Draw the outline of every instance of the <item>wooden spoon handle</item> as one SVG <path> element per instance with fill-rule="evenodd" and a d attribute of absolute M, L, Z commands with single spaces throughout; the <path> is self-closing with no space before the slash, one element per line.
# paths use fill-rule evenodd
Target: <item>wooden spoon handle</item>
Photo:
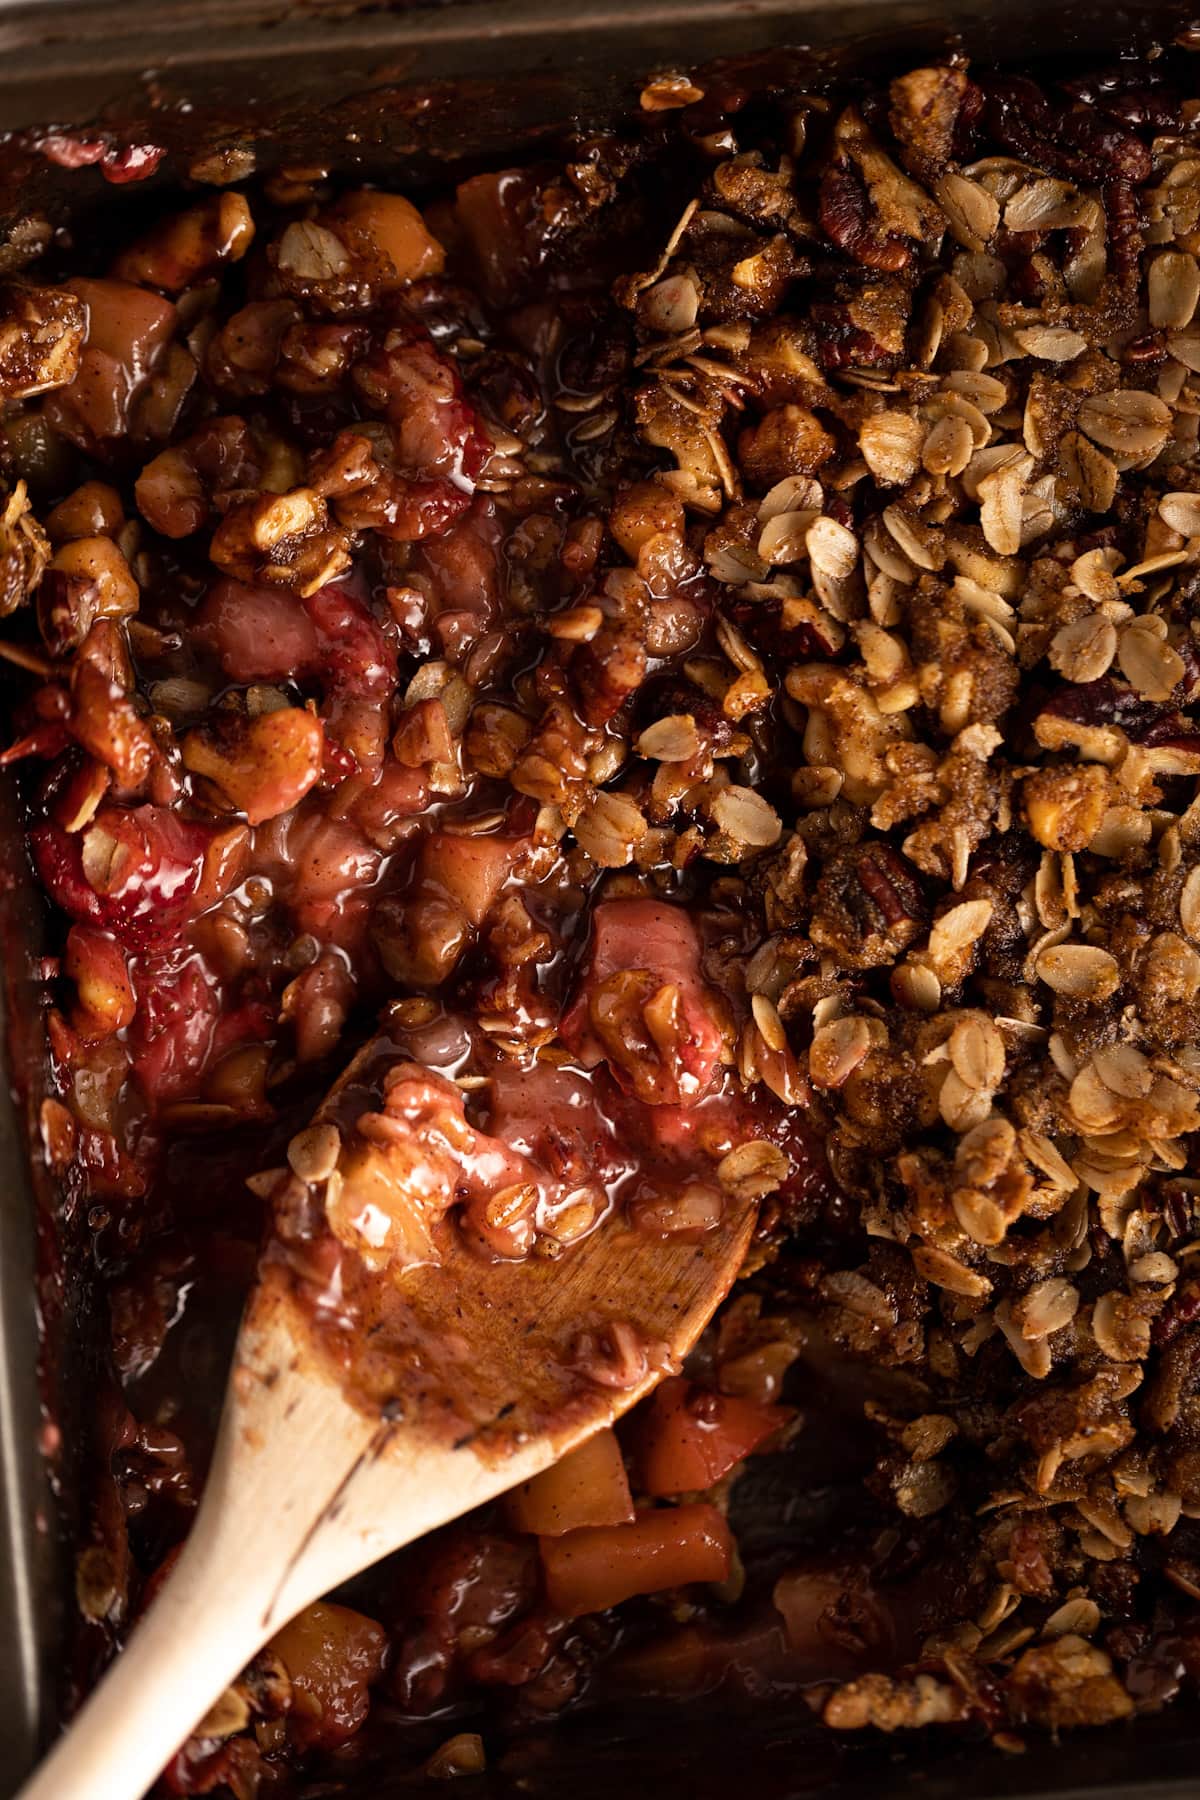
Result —
<path fill-rule="evenodd" d="M 270 1636 L 318 1594 L 371 1560 L 371 1552 L 341 1541 L 331 1554 L 321 1535 L 374 1436 L 371 1424 L 350 1412 L 331 1383 L 315 1381 L 301 1370 L 287 1325 L 270 1314 L 260 1321 L 252 1312 L 242 1331 L 215 1455 L 203 1499 L 178 1562 L 130 1639 L 68 1730 L 23 1790 L 18 1800 L 139 1800 L 215 1701 Z"/>
<path fill-rule="evenodd" d="M 140 1800 L 184 1740 L 274 1628 L 263 1623 L 272 1597 L 288 1561 L 269 1543 L 269 1533 L 241 1515 L 236 1524 L 247 1527 L 236 1536 L 211 1505 L 202 1508 L 179 1560 L 153 1604 L 71 1726 L 21 1792 L 21 1800 Z"/>
<path fill-rule="evenodd" d="M 216 1452 L 199 1511 L 177 1565 L 120 1656 L 18 1800 L 138 1800 L 219 1696 L 273 1633 L 312 1600 L 383 1556 L 536 1473 L 651 1390 L 659 1377 L 653 1368 L 620 1392 L 602 1390 L 548 1427 L 493 1437 L 483 1428 L 460 1435 L 415 1419 L 386 1422 L 354 1409 L 336 1381 L 318 1365 L 286 1284 L 262 1280 L 243 1321 Z M 476 1396 L 493 1408 L 506 1392 L 544 1396 L 530 1370 L 530 1329 L 550 1319 L 552 1344 L 566 1339 L 577 1316 L 590 1316 L 603 1296 L 614 1296 L 643 1319 L 646 1338 L 668 1313 L 673 1354 L 685 1354 L 733 1278 L 753 1226 L 753 1207 L 742 1207 L 706 1245 L 669 1253 L 629 1232 L 615 1245 L 599 1240 L 551 1285 L 546 1279 L 509 1314 L 480 1292 L 475 1267 L 453 1293 L 455 1312 L 477 1354 L 495 1361 L 503 1348 L 500 1374 Z M 454 1414 L 496 1423 L 508 1407 Z M 444 1328 L 445 1290 L 439 1286 L 433 1326 Z M 539 1275 L 533 1267 L 513 1277 L 524 1288 Z"/>

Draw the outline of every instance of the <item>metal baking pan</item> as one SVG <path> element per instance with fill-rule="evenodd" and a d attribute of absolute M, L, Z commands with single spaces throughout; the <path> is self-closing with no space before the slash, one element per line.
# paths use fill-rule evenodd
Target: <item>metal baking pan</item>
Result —
<path fill-rule="evenodd" d="M 166 144 L 169 154 L 151 185 L 166 197 L 194 158 L 216 147 L 254 142 L 260 168 L 310 162 L 369 175 L 387 165 L 418 185 L 452 178 L 454 168 L 523 155 L 577 121 L 598 126 L 632 104 L 645 76 L 656 70 L 744 62 L 746 80 L 815 79 L 833 72 L 891 73 L 904 60 L 960 48 L 981 61 L 1105 60 L 1200 27 L 1182 0 L 1096 7 L 1093 0 L 570 0 L 379 0 L 362 8 L 344 0 L 172 0 L 153 10 L 107 0 L 0 0 L 0 241 L 21 216 L 45 210 L 85 240 L 146 193 L 59 171 L 30 149 L 26 131 L 102 123 L 127 141 Z M 13 787 L 0 784 L 0 1004 L 9 1088 L 0 1098 L 0 1796 L 11 1794 L 57 1724 L 70 1616 L 74 1444 L 87 1389 L 89 1299 L 85 1261 L 69 1254 L 77 1222 L 68 1196 L 54 1192 L 39 1154 L 36 1128 L 45 1054 L 37 976 L 40 906 L 25 863 Z M 1200 1707 L 1183 1705 L 1132 1725 L 1034 1743 L 1024 1755 L 1005 1757 L 989 1746 L 928 1740 L 836 1746 L 810 1722 L 768 1703 L 739 1718 L 710 1705 L 683 1715 L 663 1706 L 584 1714 L 526 1734 L 468 1794 L 536 1800 L 606 1800 L 615 1788 L 664 1800 L 715 1800 L 753 1779 L 756 1800 L 865 1800 L 882 1792 L 934 1799 L 1182 1800 L 1200 1794 Z M 414 1790 L 382 1765 L 311 1793 L 381 1799 Z"/>

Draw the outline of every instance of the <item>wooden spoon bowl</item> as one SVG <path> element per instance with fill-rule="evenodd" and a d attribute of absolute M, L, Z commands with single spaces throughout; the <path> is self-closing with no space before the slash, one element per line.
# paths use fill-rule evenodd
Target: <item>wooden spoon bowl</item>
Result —
<path fill-rule="evenodd" d="M 189 1538 L 163 1589 L 63 1739 L 26 1786 L 19 1800 L 137 1800 L 220 1695 L 271 1635 L 307 1604 L 375 1561 L 542 1470 L 636 1403 L 689 1351 L 736 1277 L 754 1227 L 755 1204 L 730 1198 L 720 1223 L 695 1244 L 656 1240 L 634 1230 L 617 1210 L 556 1260 L 486 1263 L 449 1232 L 436 1259 L 372 1277 L 387 1300 L 384 1319 L 359 1320 L 360 1331 L 326 1330 L 328 1318 L 286 1258 L 268 1253 L 240 1328 L 212 1470 Z M 360 1054 L 317 1116 L 328 1117 L 379 1051 L 377 1043 Z M 356 1371 L 337 1350 L 352 1339 L 370 1358 Z"/>

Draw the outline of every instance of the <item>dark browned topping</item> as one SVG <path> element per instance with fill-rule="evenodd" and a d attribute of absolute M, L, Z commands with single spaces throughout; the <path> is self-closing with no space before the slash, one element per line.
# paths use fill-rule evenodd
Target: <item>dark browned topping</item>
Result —
<path fill-rule="evenodd" d="M 0 359 L 9 496 L 0 529 L 7 653 L 36 674 L 7 761 L 29 759 L 30 847 L 66 930 L 49 1016 L 58 1088 L 44 1109 L 45 1150 L 91 1223 L 114 1331 L 94 1520 L 78 1588 L 95 1640 L 120 1636 L 188 1523 L 206 1439 L 178 1375 L 183 1337 L 212 1295 L 243 1292 L 267 1201 L 269 1251 L 373 1406 L 396 1404 L 361 1296 L 453 1245 L 480 1258 L 554 1260 L 614 1209 L 655 1240 L 692 1243 L 717 1228 L 731 1195 L 762 1207 L 743 1281 L 690 1362 L 591 1462 L 416 1551 L 397 1593 L 311 1610 L 250 1668 L 169 1771 L 172 1792 L 284 1793 L 298 1760 L 372 1736 L 396 1707 L 438 1776 L 480 1767 L 477 1734 L 413 1721 L 468 1703 L 487 1736 L 589 1697 L 738 1688 L 799 1694 L 833 1731 L 941 1725 L 998 1739 L 1153 1711 L 1200 1675 L 1200 1298 L 1194 1148 L 1200 1125 L 1200 478 L 1200 147 L 1170 60 L 1046 88 L 953 65 L 908 72 L 882 93 L 731 95 L 661 72 L 624 136 L 576 142 L 563 162 L 476 176 L 425 209 L 309 171 L 242 194 L 237 170 L 96 270 L 42 263 L 4 288 Z M 795 1492 L 834 1494 L 816 1526 L 743 1535 L 733 1472 L 764 1445 Z M 630 1386 L 656 1351 L 642 1336 L 582 1318 L 570 1365 L 580 1380 Z M 314 1117 L 315 1102 L 385 1010 L 387 1064 Z"/>

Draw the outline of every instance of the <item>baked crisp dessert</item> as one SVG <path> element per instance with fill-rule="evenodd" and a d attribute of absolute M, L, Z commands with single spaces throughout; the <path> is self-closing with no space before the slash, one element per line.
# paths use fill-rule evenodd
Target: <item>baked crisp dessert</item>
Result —
<path fill-rule="evenodd" d="M 108 1318 L 79 1575 L 80 1681 L 122 1639 L 184 1534 L 206 1461 L 223 1332 L 265 1249 L 307 1283 L 369 1405 L 389 1398 L 365 1360 L 354 1284 L 435 1255 L 440 1233 L 463 1233 L 481 1258 L 560 1257 L 614 1207 L 652 1237 L 702 1239 L 732 1193 L 762 1202 L 744 1276 L 686 1369 L 570 1463 L 295 1621 L 248 1669 L 165 1774 L 170 1793 L 288 1794 L 309 1773 L 382 1755 L 438 1775 L 477 1769 L 532 1720 L 615 1696 L 796 1693 L 830 1733 L 937 1725 L 1018 1749 L 1030 1734 L 1156 1711 L 1200 1675 L 1200 1289 L 1194 1148 L 1200 1124 L 1200 467 L 1200 153 L 1185 68 L 1169 58 L 1044 85 L 951 62 L 850 91 L 765 93 L 664 73 L 622 130 L 422 200 L 304 170 L 199 187 L 116 249 L 55 243 L 3 288 L 3 652 L 24 674 L 7 763 L 21 766 L 31 853 L 59 925 L 46 976 L 53 1084 L 41 1121 L 68 1231 L 85 1235 Z M 317 1097 L 382 1021 L 400 1061 L 343 1125 L 357 1168 L 378 1175 L 378 1206 L 343 1207 L 330 1120 L 301 1129 Z M 656 1348 L 615 1335 L 577 1346 L 587 1379 L 632 1383 Z M 793 1498 L 770 1528 L 742 1534 L 746 1462 Z"/>

